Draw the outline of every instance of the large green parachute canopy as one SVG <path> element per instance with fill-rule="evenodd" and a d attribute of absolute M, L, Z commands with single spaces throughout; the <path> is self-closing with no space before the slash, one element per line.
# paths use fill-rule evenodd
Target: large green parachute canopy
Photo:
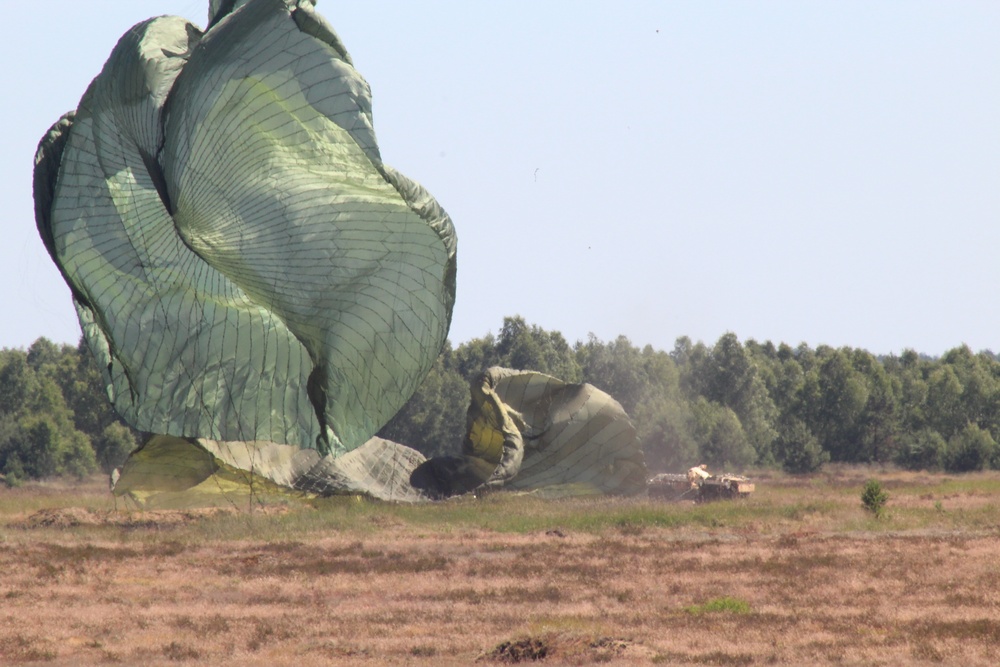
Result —
<path fill-rule="evenodd" d="M 382 162 L 372 126 L 370 90 L 335 33 L 306 0 L 212 0 L 205 32 L 183 18 L 162 16 L 138 24 L 123 36 L 73 112 L 64 115 L 41 140 L 35 162 L 36 222 L 47 249 L 70 287 L 85 337 L 104 374 L 109 399 L 127 423 L 151 436 L 123 467 L 115 491 L 145 504 L 171 505 L 250 489 L 250 494 L 355 493 L 396 500 L 439 498 L 484 487 L 560 489 L 562 493 L 637 493 L 645 489 L 645 470 L 634 429 L 617 401 L 590 385 L 571 385 L 535 372 L 489 369 L 474 384 L 463 453 L 427 461 L 414 449 L 373 436 L 415 392 L 444 345 L 455 297 L 456 238 L 450 217 L 424 189 Z"/>
<path fill-rule="evenodd" d="M 335 33 L 305 0 L 215 1 L 206 33 L 179 17 L 159 17 L 140 23 L 123 36 L 75 111 L 60 120 L 42 141 L 35 163 L 36 219 L 45 244 L 71 288 L 85 336 L 106 375 L 109 395 L 118 413 L 139 431 L 227 441 L 272 441 L 336 455 L 358 448 L 392 417 L 417 388 L 446 340 L 455 293 L 456 239 L 450 217 L 422 187 L 382 163 L 372 127 L 370 91 Z"/>

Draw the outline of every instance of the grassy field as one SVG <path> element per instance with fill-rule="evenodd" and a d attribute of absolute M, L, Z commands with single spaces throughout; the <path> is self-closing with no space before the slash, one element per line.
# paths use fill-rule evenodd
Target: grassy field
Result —
<path fill-rule="evenodd" d="M 115 505 L 103 481 L 28 485 L 0 492 L 0 664 L 125 665 L 468 665 L 540 661 L 544 664 L 786 665 L 828 664 L 913 665 L 933 664 L 994 665 L 1000 658 L 1000 473 L 951 476 L 833 467 L 825 474 L 802 478 L 760 473 L 755 494 L 745 501 L 692 505 L 637 499 L 545 500 L 501 493 L 419 506 L 389 505 L 342 497 L 309 504 L 221 510 L 140 512 Z M 881 519 L 861 508 L 861 490 L 872 476 L 891 494 Z"/>

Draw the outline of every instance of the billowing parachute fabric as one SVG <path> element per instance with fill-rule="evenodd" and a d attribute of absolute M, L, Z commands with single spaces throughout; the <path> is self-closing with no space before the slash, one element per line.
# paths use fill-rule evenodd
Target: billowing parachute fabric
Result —
<path fill-rule="evenodd" d="M 426 460 L 419 452 L 400 444 L 377 438 L 340 457 L 322 456 L 316 451 L 268 442 L 223 442 L 155 435 L 126 462 L 114 491 L 148 507 L 176 507 L 240 502 L 249 496 L 257 499 L 340 494 L 361 494 L 384 500 L 412 502 L 498 488 L 538 492 L 552 496 L 606 494 L 635 495 L 646 491 L 646 470 L 634 427 L 618 402 L 590 384 L 570 384 L 537 372 L 491 368 L 471 383 L 466 435 L 462 456 L 443 456 Z"/>
<path fill-rule="evenodd" d="M 462 456 L 431 459 L 414 472 L 413 482 L 431 497 L 441 497 L 467 492 L 479 487 L 501 487 L 518 490 L 545 489 L 566 494 L 586 494 L 601 493 L 631 495 L 646 492 L 646 470 L 644 459 L 633 425 L 619 403 L 606 393 L 589 384 L 570 384 L 538 372 L 490 368 L 473 384 Z"/>
<path fill-rule="evenodd" d="M 449 326 L 455 290 L 456 242 L 451 219 L 424 189 L 382 163 L 372 125 L 370 91 L 337 36 L 306 0 L 212 1 L 209 28 L 204 33 L 183 18 L 159 17 L 140 23 L 123 36 L 75 110 L 55 124 L 38 147 L 35 174 L 36 219 L 43 241 L 70 287 L 86 339 L 104 373 L 110 399 L 123 418 L 139 431 L 224 442 L 270 442 L 337 456 L 358 448 L 392 417 L 417 388 L 442 347 Z"/>
<path fill-rule="evenodd" d="M 376 437 L 349 453 L 336 457 L 320 455 L 316 450 L 265 442 L 224 442 L 157 435 L 151 438 L 125 462 L 114 489 L 116 495 L 125 497 L 146 508 L 180 508 L 194 506 L 239 506 L 246 502 L 265 502 L 333 495 L 362 495 L 387 501 L 416 502 L 427 498 L 410 484 L 410 475 L 426 459 L 414 449 Z"/>
<path fill-rule="evenodd" d="M 450 217 L 423 188 L 382 163 L 372 125 L 370 92 L 335 33 L 305 0 L 212 0 L 206 32 L 178 17 L 157 17 L 138 24 L 124 35 L 74 111 L 61 118 L 42 139 L 36 156 L 34 178 L 36 221 L 43 241 L 69 286 L 88 345 L 100 365 L 113 407 L 134 428 L 154 435 L 125 463 L 114 491 L 147 506 L 184 505 L 249 493 L 250 498 L 352 493 L 405 502 L 487 488 L 559 488 L 572 493 L 637 493 L 645 489 L 645 471 L 633 428 L 618 403 L 590 385 L 570 385 L 538 373 L 490 369 L 473 385 L 464 455 L 427 460 L 414 449 L 372 437 L 411 397 L 444 346 L 455 296 L 456 240 Z"/>

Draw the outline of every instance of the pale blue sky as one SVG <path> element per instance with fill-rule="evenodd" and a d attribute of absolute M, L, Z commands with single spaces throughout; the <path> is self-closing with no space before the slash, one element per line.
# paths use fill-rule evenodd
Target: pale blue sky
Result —
<path fill-rule="evenodd" d="M 860 347 L 882 354 L 910 348 L 934 355 L 960 344 L 1000 351 L 1000 105 L 1000 3 L 990 2 L 469 2 L 321 2 L 317 6 L 335 28 L 373 89 L 375 125 L 384 160 L 425 185 L 452 215 L 459 235 L 458 296 L 450 338 L 456 344 L 500 328 L 503 316 L 516 314 L 574 340 L 625 334 L 635 343 L 669 350 L 681 334 L 710 344 L 728 330 L 745 339 Z M 69 294 L 34 231 L 30 169 L 37 140 L 59 115 L 74 106 L 124 30 L 149 16 L 178 13 L 204 26 L 207 2 L 186 0 L 54 1 L 3 3 L 3 88 L 0 190 L 6 216 L 5 240 L 0 248 L 0 346 L 26 346 L 43 335 L 59 342 L 77 342 L 79 331 Z"/>

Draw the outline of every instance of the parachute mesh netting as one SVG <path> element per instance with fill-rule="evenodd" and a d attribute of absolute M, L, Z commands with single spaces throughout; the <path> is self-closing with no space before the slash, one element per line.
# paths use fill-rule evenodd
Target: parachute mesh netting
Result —
<path fill-rule="evenodd" d="M 213 0 L 206 31 L 179 17 L 158 17 L 137 24 L 123 36 L 75 109 L 55 123 L 38 146 L 34 178 L 36 221 L 45 246 L 69 285 L 85 338 L 101 369 L 112 406 L 134 429 L 155 435 L 125 464 L 118 487 L 138 498 L 159 484 L 173 493 L 208 483 L 220 487 L 273 484 L 274 492 L 361 492 L 384 498 L 412 499 L 441 494 L 440 482 L 429 492 L 409 483 L 416 470 L 443 472 L 403 445 L 371 438 L 414 394 L 445 342 L 455 297 L 456 239 L 452 221 L 424 188 L 382 163 L 372 124 L 370 91 L 336 34 L 307 0 Z M 540 470 L 530 476 L 542 482 L 563 479 Z"/>

